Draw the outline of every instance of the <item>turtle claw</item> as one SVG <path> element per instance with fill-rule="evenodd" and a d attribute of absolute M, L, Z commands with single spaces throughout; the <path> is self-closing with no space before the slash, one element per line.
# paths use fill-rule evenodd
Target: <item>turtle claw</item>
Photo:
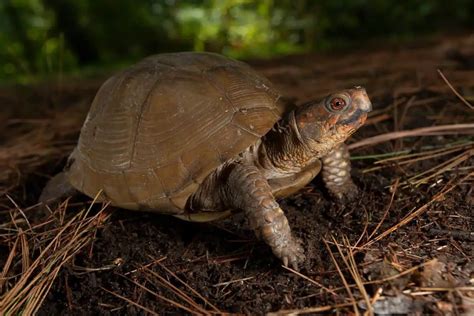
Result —
<path fill-rule="evenodd" d="M 305 258 L 304 251 L 301 245 L 301 240 L 292 238 L 288 243 L 281 247 L 278 247 L 274 252 L 282 261 L 285 267 L 291 266 L 291 268 L 295 270 L 299 270 L 298 264 L 304 262 Z"/>
<path fill-rule="evenodd" d="M 288 257 L 285 257 L 282 259 L 283 263 L 283 264 L 287 269 L 289 266 L 290 265 L 292 269 L 297 271 L 299 270 L 298 263 L 298 262 L 294 260 L 290 260 L 290 263 Z"/>
<path fill-rule="evenodd" d="M 336 198 L 337 202 L 342 204 L 347 203 L 349 203 L 355 201 L 359 196 L 360 191 L 358 187 L 351 181 L 350 181 L 336 190 L 333 189 L 332 195 Z"/>
<path fill-rule="evenodd" d="M 296 271 L 299 271 L 298 262 L 294 260 L 292 260 L 291 263 L 291 268 Z"/>
<path fill-rule="evenodd" d="M 297 263 L 292 263 L 292 266 L 293 270 L 298 271 L 299 271 L 299 268 Z"/>

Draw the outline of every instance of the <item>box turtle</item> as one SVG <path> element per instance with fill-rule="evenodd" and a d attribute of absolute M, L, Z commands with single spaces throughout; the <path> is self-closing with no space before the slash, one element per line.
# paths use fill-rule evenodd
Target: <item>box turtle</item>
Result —
<path fill-rule="evenodd" d="M 64 170 L 49 181 L 40 198 L 40 202 L 49 203 L 78 191 L 94 198 L 101 191 L 100 198 L 122 208 L 170 214 L 189 221 L 209 221 L 226 217 L 236 211 L 242 211 L 258 237 L 267 243 L 278 258 L 295 268 L 305 259 L 301 243 L 292 235 L 288 221 L 276 199 L 290 195 L 306 185 L 322 170 L 323 179 L 330 193 L 340 199 L 354 197 L 357 189 L 350 177 L 349 153 L 343 142 L 365 122 L 371 103 L 364 88 L 356 87 L 334 93 L 319 101 L 311 101 L 297 107 L 291 105 L 269 81 L 244 63 L 213 53 L 182 52 L 152 56 L 108 79 L 98 91 L 81 131 L 78 143 L 71 155 Z"/>

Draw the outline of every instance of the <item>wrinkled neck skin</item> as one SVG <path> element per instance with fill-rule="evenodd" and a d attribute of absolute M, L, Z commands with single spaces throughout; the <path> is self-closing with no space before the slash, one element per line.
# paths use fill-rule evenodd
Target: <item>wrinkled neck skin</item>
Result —
<path fill-rule="evenodd" d="M 273 128 L 262 138 L 261 142 L 250 148 L 248 153 L 252 156 L 253 163 L 262 171 L 267 179 L 272 178 L 285 177 L 299 172 L 306 167 L 327 154 L 339 143 L 328 139 L 307 139 L 302 136 L 299 131 L 296 123 L 294 111 L 292 111 L 284 118 L 277 122 Z M 317 128 L 319 131 L 324 129 Z"/>

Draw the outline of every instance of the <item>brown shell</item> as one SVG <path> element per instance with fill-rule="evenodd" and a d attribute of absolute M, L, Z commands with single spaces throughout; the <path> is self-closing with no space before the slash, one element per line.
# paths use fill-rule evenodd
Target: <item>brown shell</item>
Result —
<path fill-rule="evenodd" d="M 224 162 L 234 157 L 254 143 L 269 131 L 285 110 L 279 94 L 268 80 L 258 74 L 246 64 L 216 54 L 185 52 L 152 56 L 108 79 L 98 91 L 82 129 L 77 147 L 71 156 L 72 163 L 68 173 L 71 185 L 93 198 L 100 189 L 114 205 L 130 209 L 142 209 L 160 212 L 179 213 L 184 207 L 187 199 L 196 189 L 206 176 Z"/>

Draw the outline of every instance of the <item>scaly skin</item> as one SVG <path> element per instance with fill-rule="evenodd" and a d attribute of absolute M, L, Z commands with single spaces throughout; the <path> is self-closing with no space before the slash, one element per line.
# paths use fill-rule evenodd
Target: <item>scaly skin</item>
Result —
<path fill-rule="evenodd" d="M 284 196 L 307 184 L 320 169 L 319 159 L 323 159 L 323 177 L 330 192 L 338 198 L 348 197 L 355 191 L 355 186 L 350 178 L 349 154 L 343 142 L 364 123 L 371 106 L 370 102 L 364 89 L 357 87 L 331 96 L 320 102 L 313 102 L 303 105 L 275 124 L 274 128 L 265 135 L 260 142 L 250 147 L 233 161 L 228 162 L 209 175 L 188 201 L 188 213 L 204 211 L 222 211 L 228 209 L 243 210 L 257 236 L 263 239 L 271 248 L 274 254 L 283 261 L 284 265 L 290 264 L 295 270 L 305 257 L 300 242 L 293 236 L 287 219 L 273 195 Z M 342 98 L 346 106 L 341 110 L 333 110 L 327 107 Z"/>
<path fill-rule="evenodd" d="M 303 250 L 299 241 L 292 236 L 290 227 L 287 219 L 272 193 L 272 189 L 260 171 L 254 166 L 237 163 L 233 166 L 233 170 L 230 173 L 227 183 L 229 201 L 231 201 L 231 207 L 243 210 L 258 238 L 263 239 L 271 248 L 274 254 L 283 261 L 285 265 L 291 264 L 294 269 L 298 269 L 298 263 L 304 260 Z"/>
<path fill-rule="evenodd" d="M 323 164 L 322 175 L 326 186 L 331 194 L 332 195 L 339 200 L 344 201 L 351 201 L 358 195 L 358 188 L 353 182 L 350 175 L 351 166 L 349 158 L 350 158 L 349 152 L 347 147 L 345 144 L 341 144 L 324 157 L 322 159 Z"/>

